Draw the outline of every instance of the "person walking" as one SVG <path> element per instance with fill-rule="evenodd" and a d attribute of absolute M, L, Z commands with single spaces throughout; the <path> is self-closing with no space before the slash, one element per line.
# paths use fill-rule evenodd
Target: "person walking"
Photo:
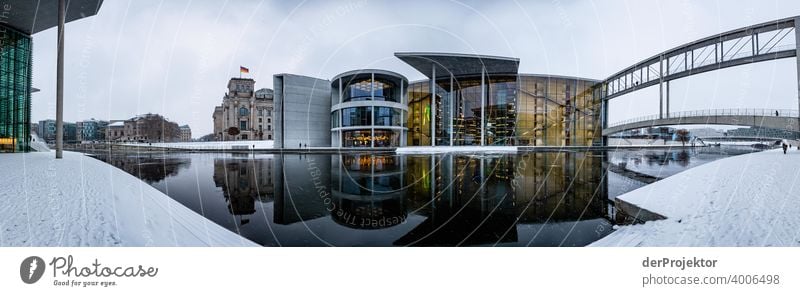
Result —
<path fill-rule="evenodd" d="M 779 115 L 779 113 L 776 109 L 775 114 L 775 116 L 778 117 Z"/>
<path fill-rule="evenodd" d="M 299 149 L 302 149 L 302 143 L 299 143 Z"/>
<path fill-rule="evenodd" d="M 788 147 L 787 143 L 785 142 L 786 141 L 782 142 L 783 153 L 786 154 Z"/>

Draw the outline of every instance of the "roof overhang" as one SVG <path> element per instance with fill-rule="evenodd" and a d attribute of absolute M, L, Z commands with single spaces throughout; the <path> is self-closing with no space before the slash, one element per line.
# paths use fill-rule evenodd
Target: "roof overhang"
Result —
<path fill-rule="evenodd" d="M 0 0 L 0 22 L 4 25 L 29 35 L 54 27 L 58 25 L 58 0 L 27 0 L 23 1 L 5 0 Z M 66 0 L 66 9 L 65 22 L 69 22 L 97 14 L 102 4 L 103 0 Z"/>
<path fill-rule="evenodd" d="M 485 73 L 490 76 L 497 75 L 518 75 L 519 59 L 517 58 L 467 54 L 445 53 L 421 53 L 411 52 L 409 53 L 395 53 L 396 57 L 408 64 L 429 78 L 433 78 L 433 70 L 435 66 L 436 79 L 449 77 L 480 76 L 482 69 L 485 69 Z"/>

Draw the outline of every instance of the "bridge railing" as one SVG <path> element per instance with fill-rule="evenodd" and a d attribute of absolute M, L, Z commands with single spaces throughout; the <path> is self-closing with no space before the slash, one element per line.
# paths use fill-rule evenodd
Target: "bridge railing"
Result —
<path fill-rule="evenodd" d="M 762 116 L 795 117 L 800 116 L 799 110 L 785 109 L 740 109 L 718 109 L 700 110 L 676 112 L 671 112 L 663 116 L 664 119 L 669 118 L 682 118 L 693 117 L 716 116 Z M 651 115 L 632 118 L 621 121 L 610 123 L 607 127 L 613 127 L 638 122 L 654 121 L 660 119 L 659 115 Z"/>

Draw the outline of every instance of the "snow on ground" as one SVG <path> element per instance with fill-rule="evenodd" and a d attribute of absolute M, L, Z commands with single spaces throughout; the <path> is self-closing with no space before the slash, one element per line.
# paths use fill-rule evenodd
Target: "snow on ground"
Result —
<path fill-rule="evenodd" d="M 9 169 L 0 181 L 0 235 L 0 246 L 255 246 L 255 244 L 197 214 L 135 177 L 117 168 L 90 157 L 75 152 L 64 152 L 62 160 L 55 160 L 54 153 L 35 152 L 31 153 L 0 154 L 0 166 Z"/>
<path fill-rule="evenodd" d="M 460 152 L 500 152 L 504 153 L 513 152 L 517 152 L 517 146 L 438 146 L 434 147 L 426 146 L 411 146 L 409 147 L 399 147 L 396 149 L 396 153 L 437 153 Z"/>
<path fill-rule="evenodd" d="M 140 143 L 122 144 L 125 145 L 133 146 L 154 147 L 177 148 L 182 149 L 205 150 L 214 150 L 231 149 L 235 146 L 250 149 L 271 149 L 275 145 L 273 140 L 255 140 L 253 141 L 227 141 L 205 142 L 186 142 L 164 143 L 154 143 L 150 144 L 144 143 Z"/>
<path fill-rule="evenodd" d="M 800 246 L 800 157 L 800 150 L 792 150 L 786 155 L 779 149 L 725 158 L 691 169 L 617 197 L 641 208 L 666 216 L 667 220 L 651 221 L 644 224 L 623 226 L 613 233 L 594 243 L 590 246 Z"/>

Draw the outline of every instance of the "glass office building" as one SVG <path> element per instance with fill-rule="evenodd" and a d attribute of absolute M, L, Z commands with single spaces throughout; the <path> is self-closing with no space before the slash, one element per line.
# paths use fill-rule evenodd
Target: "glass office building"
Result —
<path fill-rule="evenodd" d="M 408 129 L 407 142 L 409 146 L 591 146 L 601 145 L 601 103 L 599 81 L 581 78 L 517 73 L 519 60 L 512 58 L 456 54 L 428 53 L 398 53 L 396 56 L 427 76 L 426 80 L 411 83 L 408 88 Z"/>
<path fill-rule="evenodd" d="M 331 80 L 331 147 L 396 147 L 405 145 L 406 132 L 405 119 L 408 108 L 405 103 L 408 84 L 407 79 L 401 75 L 393 72 L 381 70 L 357 70 L 340 74 Z"/>
<path fill-rule="evenodd" d="M 1 152 L 23 152 L 28 150 L 30 138 L 31 90 L 31 80 L 32 44 L 30 36 L 6 26 L 0 25 L 0 148 Z"/>

